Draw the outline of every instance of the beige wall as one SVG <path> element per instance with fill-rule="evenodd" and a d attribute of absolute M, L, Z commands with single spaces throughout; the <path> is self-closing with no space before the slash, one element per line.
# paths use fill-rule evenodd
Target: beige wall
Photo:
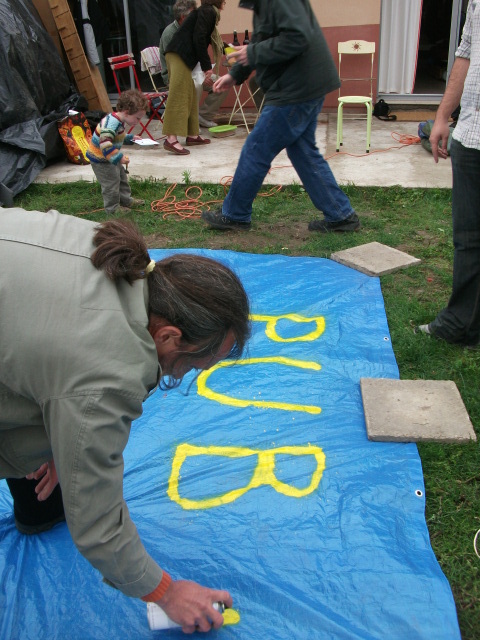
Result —
<path fill-rule="evenodd" d="M 322 28 L 333 58 L 336 62 L 338 61 L 337 42 L 354 39 L 361 39 L 375 42 L 378 52 L 379 42 L 381 0 L 310 0 L 311 5 Z M 238 8 L 238 0 L 228 0 L 221 14 L 219 29 L 224 41 L 231 42 L 234 29 L 238 32 L 240 44 L 243 40 L 244 31 L 248 28 L 251 35 L 253 11 Z M 324 110 L 336 110 L 338 103 L 337 99 L 338 93 L 334 91 L 326 96 Z M 232 107 L 234 98 L 229 94 L 224 104 L 224 108 Z M 362 95 L 369 86 L 357 89 Z M 374 101 L 376 101 L 376 80 L 374 86 Z M 293 2 L 298 0 L 289 0 Z"/>
<path fill-rule="evenodd" d="M 310 0 L 312 8 L 322 28 L 359 25 L 380 24 L 380 12 L 381 0 L 337 0 L 335 3 L 327 0 Z"/>
<path fill-rule="evenodd" d="M 310 0 L 311 5 L 322 28 L 361 25 L 380 24 L 380 12 L 381 0 L 338 0 L 334 3 L 330 0 Z M 237 0 L 228 0 L 221 14 L 220 30 L 221 34 L 232 34 L 234 29 L 241 35 L 247 27 L 251 32 L 253 11 L 243 9 L 239 9 Z"/>

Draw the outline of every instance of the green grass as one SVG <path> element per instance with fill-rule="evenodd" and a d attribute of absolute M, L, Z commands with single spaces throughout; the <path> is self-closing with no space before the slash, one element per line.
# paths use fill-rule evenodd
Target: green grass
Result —
<path fill-rule="evenodd" d="M 254 205 L 253 230 L 246 234 L 224 234 L 210 231 L 196 218 L 182 219 L 177 216 L 164 217 L 150 210 L 150 203 L 163 198 L 168 186 L 162 181 L 131 181 L 133 195 L 148 201 L 143 210 L 132 212 L 131 216 L 150 239 L 150 246 L 222 248 L 253 253 L 274 253 L 328 257 L 334 251 L 375 241 L 400 249 L 422 260 L 422 264 L 382 277 L 381 282 L 393 346 L 402 379 L 427 379 L 452 380 L 456 383 L 478 436 L 480 432 L 480 354 L 413 333 L 413 325 L 430 321 L 448 300 L 452 279 L 451 191 L 446 189 L 362 188 L 350 186 L 345 189 L 362 220 L 362 233 L 322 235 L 308 232 L 305 224 L 315 216 L 313 206 L 300 185 L 293 185 L 270 197 L 256 199 Z M 422 443 L 419 447 L 426 487 L 426 518 L 433 548 L 454 593 L 463 640 L 478 640 L 480 636 L 480 560 L 474 553 L 473 538 L 480 525 L 480 452 L 477 444 L 462 445 Z M 15 204 L 27 209 L 44 211 L 53 208 L 65 213 L 100 221 L 105 219 L 99 187 L 96 183 L 80 182 L 66 185 L 32 185 L 15 199 Z M 201 185 L 203 202 L 222 199 L 225 191 L 221 185 Z M 185 190 L 190 184 L 190 176 L 185 172 L 185 184 L 177 186 L 174 193 L 179 201 L 185 198 Z"/>

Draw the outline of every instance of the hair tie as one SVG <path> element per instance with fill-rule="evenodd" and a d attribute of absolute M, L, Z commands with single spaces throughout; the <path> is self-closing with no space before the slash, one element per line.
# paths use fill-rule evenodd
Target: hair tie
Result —
<path fill-rule="evenodd" d="M 145 269 L 145 275 L 147 275 L 153 271 L 156 265 L 156 261 L 155 260 L 151 260 Z"/>

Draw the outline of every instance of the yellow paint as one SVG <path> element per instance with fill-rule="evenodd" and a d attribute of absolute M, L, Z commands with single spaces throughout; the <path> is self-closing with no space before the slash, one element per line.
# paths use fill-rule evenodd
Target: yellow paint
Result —
<path fill-rule="evenodd" d="M 310 318 L 302 316 L 298 314 L 288 314 L 276 316 L 255 314 L 251 314 L 249 318 L 253 321 L 262 322 L 266 322 L 266 326 L 265 333 L 270 340 L 278 342 L 288 342 L 311 341 L 315 340 L 322 335 L 325 329 L 325 320 L 323 316 L 319 316 Z M 277 321 L 284 319 L 299 323 L 315 323 L 316 327 L 314 330 L 309 333 L 302 336 L 287 338 L 283 338 L 279 336 L 276 330 Z"/>
<path fill-rule="evenodd" d="M 222 404 L 244 408 L 250 406 L 278 409 L 288 411 L 301 411 L 312 414 L 318 414 L 322 411 L 320 407 L 313 405 L 307 405 L 270 401 L 242 399 L 237 398 L 224 394 L 215 392 L 211 388 L 207 387 L 207 381 L 211 374 L 218 369 L 233 366 L 240 366 L 271 363 L 279 364 L 287 366 L 318 371 L 321 369 L 321 365 L 315 362 L 309 361 L 305 361 L 282 357 L 266 357 L 262 358 L 251 358 L 239 361 L 222 361 L 209 369 L 201 372 L 197 380 L 198 394 L 207 398 L 218 402 Z"/>
<path fill-rule="evenodd" d="M 185 509 L 208 509 L 233 502 L 253 488 L 257 488 L 263 485 L 270 485 L 279 493 L 291 497 L 299 498 L 309 495 L 318 487 L 325 468 L 325 456 L 321 448 L 312 445 L 302 446 L 287 446 L 266 450 L 260 450 L 241 447 L 219 447 L 215 446 L 201 447 L 185 443 L 178 446 L 172 464 L 172 470 L 169 480 L 168 494 L 171 500 L 177 503 Z M 252 456 L 258 456 L 258 461 L 250 482 L 244 487 L 236 489 L 215 497 L 201 500 L 192 500 L 179 496 L 179 481 L 181 468 L 187 457 L 202 456 L 219 456 L 229 458 L 242 458 Z M 311 482 L 306 488 L 300 489 L 279 481 L 275 475 L 275 457 L 279 454 L 285 454 L 295 456 L 302 456 L 311 455 L 315 457 L 317 464 L 316 468 L 312 474 Z"/>
<path fill-rule="evenodd" d="M 236 610 L 232 609 L 225 609 L 223 613 L 223 618 L 224 620 L 223 625 L 229 625 L 238 624 L 240 620 L 240 616 L 238 612 Z"/>
<path fill-rule="evenodd" d="M 72 127 L 71 132 L 72 132 L 72 136 L 77 143 L 82 152 L 85 159 L 88 160 L 86 157 L 86 153 L 89 145 L 86 139 L 84 130 L 79 126 L 77 125 Z"/>

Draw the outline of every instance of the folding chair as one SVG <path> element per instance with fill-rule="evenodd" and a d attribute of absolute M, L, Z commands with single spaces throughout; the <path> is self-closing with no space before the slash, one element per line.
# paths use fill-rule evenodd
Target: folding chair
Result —
<path fill-rule="evenodd" d="M 144 92 L 141 88 L 136 69 L 135 59 L 132 53 L 123 54 L 123 55 L 107 58 L 112 70 L 116 88 L 120 94 L 122 91 L 120 85 L 120 71 L 123 69 L 131 69 L 134 77 L 136 86 L 139 91 L 143 93 L 149 104 L 149 118 L 146 123 L 140 122 L 139 124 L 142 129 L 142 133 L 145 132 L 151 140 L 155 140 L 148 130 L 148 127 L 154 118 L 163 123 L 163 115 L 168 94 L 168 91 L 162 91 Z M 134 127 L 131 127 L 128 133 L 131 133 Z"/>
<path fill-rule="evenodd" d="M 230 115 L 229 124 L 231 124 L 232 120 L 237 113 L 240 113 L 246 128 L 247 133 L 250 133 L 250 127 L 253 127 L 257 121 L 263 106 L 264 96 L 262 99 L 260 107 L 257 106 L 257 102 L 255 99 L 255 95 L 261 91 L 259 87 L 253 91 L 251 89 L 247 82 L 238 86 L 233 84 L 233 88 L 235 93 L 235 101 Z M 247 114 L 244 110 L 245 107 L 254 109 L 254 113 L 250 114 L 254 117 L 253 121 L 247 121 Z M 242 98 L 242 88 L 245 88 L 246 95 Z"/>
<path fill-rule="evenodd" d="M 336 151 L 339 152 L 339 147 L 343 145 L 343 110 L 344 104 L 357 105 L 365 105 L 367 112 L 367 131 L 366 152 L 369 153 L 370 149 L 371 129 L 372 119 L 373 85 L 374 75 L 373 77 L 375 46 L 375 42 L 369 42 L 361 40 L 352 40 L 338 43 L 339 67 L 339 76 L 342 83 L 352 81 L 359 82 L 361 81 L 369 83 L 369 95 L 341 95 L 341 88 L 339 89 L 337 127 L 337 140 Z M 368 63 L 369 75 L 362 77 L 344 77 L 341 70 L 342 60 L 342 55 L 349 55 L 358 56 L 367 55 L 371 57 Z"/>
<path fill-rule="evenodd" d="M 140 53 L 141 59 L 141 70 L 148 72 L 153 89 L 156 93 L 162 92 L 162 89 L 157 87 L 153 76 L 161 73 L 162 69 L 160 57 L 159 47 L 153 46 L 142 50 Z"/>

